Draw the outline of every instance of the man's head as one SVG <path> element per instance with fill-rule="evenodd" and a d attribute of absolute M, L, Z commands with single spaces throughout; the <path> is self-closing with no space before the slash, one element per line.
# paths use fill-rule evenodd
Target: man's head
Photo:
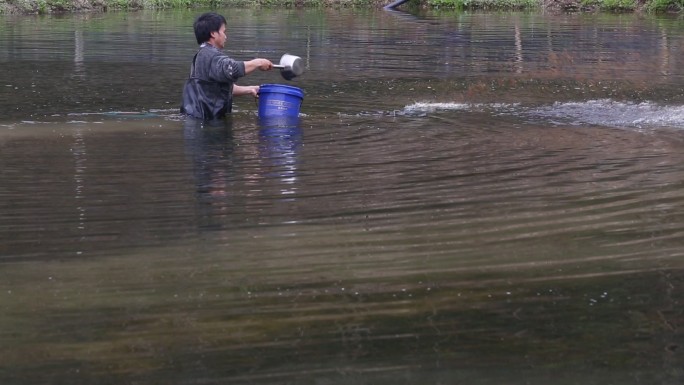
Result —
<path fill-rule="evenodd" d="M 209 12 L 201 15 L 197 18 L 193 25 L 196 38 L 198 44 L 209 42 L 216 46 L 219 48 L 224 48 L 225 40 L 226 40 L 225 29 L 227 23 L 225 17 L 219 14 L 213 12 Z"/>

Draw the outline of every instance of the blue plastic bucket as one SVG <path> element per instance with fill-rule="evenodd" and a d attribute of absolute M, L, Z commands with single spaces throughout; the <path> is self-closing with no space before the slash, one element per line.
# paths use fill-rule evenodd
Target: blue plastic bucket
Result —
<path fill-rule="evenodd" d="M 294 118 L 298 117 L 303 99 L 304 93 L 301 89 L 291 86 L 275 84 L 265 84 L 260 86 L 259 93 L 258 114 L 259 118 L 272 118 L 277 117 Z"/>

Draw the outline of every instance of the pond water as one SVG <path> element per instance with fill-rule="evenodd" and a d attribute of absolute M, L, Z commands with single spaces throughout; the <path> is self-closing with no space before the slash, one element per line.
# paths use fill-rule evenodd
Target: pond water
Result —
<path fill-rule="evenodd" d="M 375 10 L 223 9 L 229 22 L 227 51 L 240 60 L 264 56 L 275 61 L 286 52 L 303 57 L 307 72 L 289 83 L 275 72 L 251 74 L 239 84 L 291 84 L 306 92 L 298 123 L 269 127 L 257 119 L 254 99 L 236 98 L 235 114 L 220 126 L 201 126 L 178 115 L 180 91 L 196 48 L 191 23 L 200 10 L 19 17 L 5 16 L 0 27 L 0 340 L 0 384 L 680 384 L 684 378 L 684 86 L 684 24 L 681 16 L 589 15 L 428 12 L 413 14 Z"/>

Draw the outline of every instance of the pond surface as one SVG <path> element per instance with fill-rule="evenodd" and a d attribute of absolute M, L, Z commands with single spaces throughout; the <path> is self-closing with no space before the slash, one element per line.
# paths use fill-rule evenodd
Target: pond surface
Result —
<path fill-rule="evenodd" d="M 252 98 L 236 99 L 235 114 L 220 126 L 201 126 L 178 115 L 180 91 L 196 48 L 191 23 L 200 10 L 5 18 L 0 26 L 0 222 L 0 384 L 681 384 L 684 376 L 684 23 L 680 17 L 429 12 L 417 15 L 376 10 L 226 9 L 230 53 L 237 58 L 268 57 L 275 61 L 286 52 L 303 57 L 306 73 L 289 83 L 276 72 L 251 74 L 241 84 L 287 83 L 303 89 L 306 94 L 298 124 L 271 127 L 258 120 Z"/>

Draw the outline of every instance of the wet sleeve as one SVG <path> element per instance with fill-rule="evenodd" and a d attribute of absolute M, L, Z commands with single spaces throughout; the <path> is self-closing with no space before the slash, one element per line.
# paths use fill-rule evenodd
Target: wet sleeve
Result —
<path fill-rule="evenodd" d="M 245 76 L 245 67 L 244 62 L 235 60 L 227 56 L 218 56 L 214 59 L 215 63 L 211 66 L 212 70 L 212 77 L 218 81 L 227 82 L 235 82 L 239 78 Z"/>

